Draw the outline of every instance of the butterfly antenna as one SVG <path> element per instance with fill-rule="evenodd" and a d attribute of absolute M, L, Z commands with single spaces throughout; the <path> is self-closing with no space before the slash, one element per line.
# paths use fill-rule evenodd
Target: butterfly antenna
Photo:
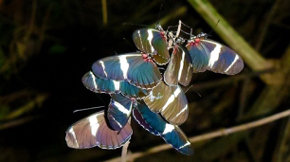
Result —
<path fill-rule="evenodd" d="M 162 12 L 163 8 L 165 0 L 163 0 L 163 1 L 160 5 L 159 11 L 158 14 L 158 19 L 156 20 L 160 20 L 161 14 L 161 10 Z"/>
<path fill-rule="evenodd" d="M 74 110 L 73 113 L 84 111 L 89 110 L 101 108 L 106 107 L 104 106 L 96 106 L 98 107 L 93 107 L 80 109 Z"/>
<path fill-rule="evenodd" d="M 195 90 L 194 91 L 201 99 L 202 97 L 201 93 Z"/>
<path fill-rule="evenodd" d="M 190 85 L 185 91 L 186 94 L 193 86 L 194 88 L 194 85 Z M 195 90 L 192 90 L 201 98 L 202 97 L 201 93 Z"/>
<path fill-rule="evenodd" d="M 194 29 L 190 28 L 190 32 L 189 39 L 191 39 L 194 35 L 193 34 L 193 30 Z"/>
<path fill-rule="evenodd" d="M 141 24 L 137 24 L 129 22 L 125 22 L 121 24 L 123 25 L 126 26 L 124 25 L 133 26 L 144 27 L 145 28 L 149 27 L 149 25 Z"/>
<path fill-rule="evenodd" d="M 129 40 L 129 39 L 125 37 L 121 38 L 134 49 L 136 49 L 136 47 L 134 43 L 131 43 L 133 42 Z"/>
<path fill-rule="evenodd" d="M 185 34 L 187 35 L 191 35 L 191 31 L 190 33 L 185 31 L 181 29 L 180 31 Z"/>
<path fill-rule="evenodd" d="M 118 54 L 118 52 L 116 51 L 114 51 L 114 55 L 117 56 Z"/>
<path fill-rule="evenodd" d="M 178 25 L 171 25 L 167 27 L 167 32 L 168 30 L 173 28 L 173 29 L 178 27 Z"/>

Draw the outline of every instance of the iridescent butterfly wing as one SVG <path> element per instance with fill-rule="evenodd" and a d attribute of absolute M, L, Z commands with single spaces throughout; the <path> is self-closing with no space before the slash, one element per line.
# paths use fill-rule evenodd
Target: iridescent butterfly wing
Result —
<path fill-rule="evenodd" d="M 190 142 L 189 141 L 186 136 L 178 126 L 167 123 L 163 118 L 159 116 L 159 114 L 152 112 L 145 104 L 139 103 L 138 103 L 137 107 L 133 110 L 133 114 L 135 119 L 140 125 L 151 133 L 155 135 L 158 135 L 162 137 L 166 142 L 166 143 L 170 144 L 178 151 L 183 154 L 190 155 L 193 153 Z"/>
<path fill-rule="evenodd" d="M 114 130 L 119 131 L 126 125 L 131 115 L 131 112 L 134 104 L 134 100 L 129 99 L 119 94 L 115 94 L 110 96 L 112 97 L 108 107 L 107 114 L 107 118 L 110 125 Z"/>
<path fill-rule="evenodd" d="M 144 98 L 144 101 L 149 108 L 154 112 L 161 113 L 161 114 L 169 123 L 177 125 L 180 125 L 186 121 L 188 117 L 188 104 L 187 99 L 180 86 L 176 85 L 177 86 L 169 86 L 165 84 L 162 80 L 159 84 L 150 91 L 149 95 Z"/>
<path fill-rule="evenodd" d="M 128 122 L 121 131 L 115 131 L 109 128 L 106 122 L 104 114 L 104 111 L 100 111 L 80 120 L 68 128 L 66 132 L 66 135 L 65 139 L 68 146 L 72 148 L 79 149 L 91 148 L 97 146 L 103 149 L 115 149 L 120 147 L 130 139 L 133 132 L 133 131 L 129 123 Z"/>
<path fill-rule="evenodd" d="M 118 94 L 120 93 L 125 96 L 129 98 L 134 98 L 141 99 L 148 95 L 148 90 L 141 88 L 140 88 L 129 83 L 128 81 L 124 80 L 119 81 L 107 79 L 103 79 L 97 76 L 91 71 L 88 71 L 82 78 L 82 82 L 86 88 L 96 93 Z"/>
<path fill-rule="evenodd" d="M 135 44 L 138 49 L 143 52 L 151 55 L 156 63 L 159 65 L 163 65 L 167 64 L 170 58 L 169 52 L 168 51 L 168 47 L 166 35 L 164 31 L 157 30 L 155 29 L 144 28 L 134 31 L 134 32 L 132 37 Z"/>
<path fill-rule="evenodd" d="M 192 66 L 190 57 L 186 49 L 179 45 L 175 45 L 172 52 L 170 61 L 164 74 L 164 82 L 168 85 L 176 85 L 179 83 L 184 86 L 190 85 L 188 84 L 190 83 L 192 76 Z"/>
<path fill-rule="evenodd" d="M 244 65 L 243 61 L 239 55 L 231 49 L 215 41 L 207 39 L 201 38 L 197 38 L 188 42 L 187 47 L 188 50 L 191 57 L 194 72 L 202 72 L 206 70 L 209 70 L 214 72 L 219 73 L 230 75 L 234 75 L 238 73 L 243 69 Z"/>
<path fill-rule="evenodd" d="M 95 62 L 92 66 L 92 70 L 93 74 L 100 78 L 114 80 L 118 81 L 125 80 L 134 85 L 141 88 L 150 89 L 156 85 L 161 79 L 161 75 L 158 68 L 154 62 L 146 57 L 142 54 L 138 53 L 132 53 L 128 54 L 121 55 L 113 56 L 101 59 Z"/>

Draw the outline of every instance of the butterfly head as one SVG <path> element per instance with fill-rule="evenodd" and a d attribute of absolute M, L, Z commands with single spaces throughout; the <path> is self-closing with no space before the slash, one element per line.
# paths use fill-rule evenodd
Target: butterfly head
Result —
<path fill-rule="evenodd" d="M 164 41 L 167 41 L 166 32 L 165 31 L 161 31 L 160 33 L 161 37 Z"/>
<path fill-rule="evenodd" d="M 196 38 L 188 40 L 187 46 L 197 46 L 200 42 L 200 38 Z"/>
<path fill-rule="evenodd" d="M 189 39 L 187 44 L 191 46 L 193 46 L 198 45 L 201 41 L 202 40 L 207 39 L 208 36 L 210 36 L 206 33 L 200 32 L 202 33 L 200 33 L 197 35 L 191 35 L 191 38 Z"/>
<path fill-rule="evenodd" d="M 159 22 L 158 24 L 156 24 L 155 28 L 160 31 L 164 31 L 164 30 Z"/>
<path fill-rule="evenodd" d="M 142 56 L 143 60 L 147 62 L 153 62 L 152 58 L 148 55 L 150 54 L 143 53 Z"/>

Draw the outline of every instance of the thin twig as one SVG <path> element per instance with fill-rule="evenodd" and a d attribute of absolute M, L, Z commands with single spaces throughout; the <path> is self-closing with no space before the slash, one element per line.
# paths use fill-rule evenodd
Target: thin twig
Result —
<path fill-rule="evenodd" d="M 285 155 L 286 154 L 287 154 L 288 145 L 288 140 L 290 136 L 290 118 L 287 119 L 289 120 L 283 120 L 283 123 L 282 123 L 278 133 L 276 137 L 277 137 L 276 147 L 274 149 L 273 147 L 273 152 L 272 161 L 276 162 L 280 162 L 287 161 Z"/>
<path fill-rule="evenodd" d="M 29 122 L 39 117 L 35 116 L 27 116 L 29 117 L 24 117 L 22 118 L 9 121 L 2 124 L 0 124 L 0 130 L 2 130 L 10 128 L 21 125 L 25 123 Z"/>
<path fill-rule="evenodd" d="M 130 141 L 127 141 L 122 148 L 121 161 L 122 162 L 126 162 L 127 154 L 128 147 L 130 143 Z"/>
<path fill-rule="evenodd" d="M 40 106 L 47 98 L 49 96 L 46 94 L 40 94 L 38 95 L 32 100 L 20 107 L 8 114 L 0 120 L 10 120 L 18 117 L 30 111 L 36 107 Z"/>
<path fill-rule="evenodd" d="M 290 116 L 290 109 L 289 109 L 282 112 L 272 115 L 268 117 L 263 118 L 259 120 L 251 122 L 236 126 L 228 128 L 225 128 L 212 132 L 190 138 L 190 142 L 194 143 L 197 142 L 203 141 L 205 140 L 227 135 L 242 131 L 247 130 L 272 122 L 285 117 Z"/>
<path fill-rule="evenodd" d="M 124 145 L 122 148 L 121 161 L 122 162 L 126 162 L 127 157 L 128 147 L 130 143 L 130 140 L 128 140 Z M 130 125 L 131 123 L 131 119 L 130 117 L 128 121 L 129 123 Z"/>
<path fill-rule="evenodd" d="M 232 127 L 228 128 L 224 128 L 219 130 L 203 134 L 189 138 L 190 142 L 194 143 L 215 138 L 218 137 L 224 136 L 238 132 L 244 131 L 253 128 L 269 123 L 273 122 L 279 119 L 290 116 L 290 109 L 288 109 L 284 111 L 255 121 L 247 123 Z M 170 149 L 172 148 L 172 146 L 168 144 L 162 144 L 164 145 L 159 145 L 151 148 L 146 151 L 133 153 L 127 158 L 131 161 L 135 159 L 151 154 Z M 119 157 L 118 158 L 114 158 L 107 161 L 113 162 L 116 162 L 121 160 Z"/>
<path fill-rule="evenodd" d="M 271 9 L 267 17 L 262 25 L 261 31 L 258 37 L 257 44 L 256 42 L 255 49 L 259 51 L 260 50 L 267 32 L 269 27 L 272 20 L 275 15 L 276 11 L 277 11 L 279 6 L 281 2 L 281 0 L 276 0 L 274 3 L 274 4 Z"/>
<path fill-rule="evenodd" d="M 104 25 L 107 25 L 108 21 L 107 8 L 107 1 L 106 0 L 102 0 L 102 8 L 103 22 Z"/>
<path fill-rule="evenodd" d="M 35 26 L 35 20 L 37 9 L 37 0 L 33 0 L 32 6 L 31 17 L 28 27 L 26 31 L 27 31 L 25 34 L 24 41 L 27 42 L 31 35 L 34 30 Z"/>

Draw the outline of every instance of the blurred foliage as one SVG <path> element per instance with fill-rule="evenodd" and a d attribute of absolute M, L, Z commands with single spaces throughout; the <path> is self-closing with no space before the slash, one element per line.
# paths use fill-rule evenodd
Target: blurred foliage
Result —
<path fill-rule="evenodd" d="M 165 27 L 172 25 L 176 25 L 179 19 L 193 28 L 195 33 L 202 31 L 210 34 L 212 39 L 222 42 L 227 42 L 217 35 L 196 10 L 186 1 L 163 0 L 145 1 L 122 0 L 124 1 L 108 0 L 97 1 L 93 0 L 29 0 L 25 1 L 17 0 L 0 0 L 0 135 L 0 161 L 102 161 L 120 155 L 121 150 L 102 150 L 98 148 L 87 150 L 74 150 L 67 148 L 64 139 L 64 132 L 68 126 L 77 120 L 93 112 L 90 111 L 74 114 L 70 113 L 75 109 L 95 106 L 106 105 L 110 102 L 107 96 L 92 93 L 86 90 L 81 83 L 80 79 L 85 72 L 89 70 L 92 63 L 99 58 L 116 54 L 137 51 L 131 39 L 131 35 L 135 29 L 151 26 L 159 22 Z M 269 0 L 243 1 L 209 0 L 216 9 L 249 44 L 256 49 L 267 62 L 271 62 L 274 66 L 269 77 L 278 84 L 269 85 L 260 79 L 261 74 L 269 73 L 268 69 L 261 73 L 247 67 L 240 75 L 228 77 L 223 75 L 207 72 L 195 75 L 192 82 L 192 88 L 188 91 L 187 96 L 190 103 L 190 113 L 188 121 L 181 127 L 189 137 L 220 128 L 234 125 L 290 108 L 290 65 L 290 17 L 289 13 L 290 5 L 289 0 Z M 249 131 L 194 144 L 195 154 L 189 157 L 181 155 L 174 150 L 170 150 L 138 159 L 137 161 L 235 161 L 278 161 L 283 162 L 290 161 L 290 149 L 289 120 L 286 119 Z M 149 134 L 133 122 L 134 133 L 129 148 L 133 151 L 141 151 L 162 143 L 162 140 Z M 219 22 L 213 22 L 218 26 Z"/>

